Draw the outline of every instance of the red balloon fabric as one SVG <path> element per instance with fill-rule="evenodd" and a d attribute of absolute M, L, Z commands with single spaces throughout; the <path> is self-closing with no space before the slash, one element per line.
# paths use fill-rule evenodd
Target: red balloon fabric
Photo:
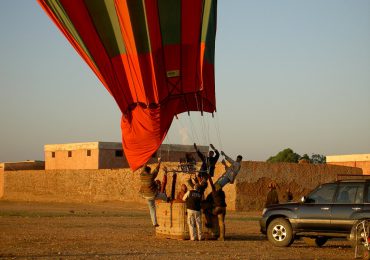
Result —
<path fill-rule="evenodd" d="M 214 112 L 216 108 L 215 96 L 214 65 L 217 0 L 110 0 L 100 1 L 78 0 L 38 0 L 38 2 L 80 55 L 90 67 L 113 97 L 122 112 L 121 124 L 123 149 L 130 166 L 134 171 L 145 164 L 158 149 L 166 136 L 175 115 L 188 111 Z"/>

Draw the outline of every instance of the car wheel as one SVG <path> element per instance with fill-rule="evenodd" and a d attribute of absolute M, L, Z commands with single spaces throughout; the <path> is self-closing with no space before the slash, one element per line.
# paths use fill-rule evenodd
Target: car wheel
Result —
<path fill-rule="evenodd" d="M 268 225 L 267 234 L 268 239 L 273 245 L 281 247 L 285 247 L 290 245 L 293 243 L 294 239 L 291 225 L 288 220 L 287 220 L 283 218 L 278 218 L 276 219 L 275 219 Z"/>

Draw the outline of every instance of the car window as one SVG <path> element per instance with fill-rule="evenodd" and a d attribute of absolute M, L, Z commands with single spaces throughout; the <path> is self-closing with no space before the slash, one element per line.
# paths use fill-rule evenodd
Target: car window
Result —
<path fill-rule="evenodd" d="M 367 186 L 367 195 L 366 202 L 369 203 L 370 203 L 370 183 L 368 183 Z"/>
<path fill-rule="evenodd" d="M 355 199 L 355 203 L 358 204 L 362 204 L 364 201 L 364 185 L 361 185 L 357 190 L 357 191 Z"/>
<path fill-rule="evenodd" d="M 339 185 L 338 194 L 337 192 L 335 203 L 340 204 L 356 204 L 363 203 L 364 185 L 360 183 L 343 183 Z"/>
<path fill-rule="evenodd" d="M 333 201 L 334 194 L 337 186 L 336 184 L 327 184 L 319 187 L 314 191 L 310 194 L 308 196 L 306 201 L 310 203 L 321 204 L 325 204 L 332 203 Z"/>

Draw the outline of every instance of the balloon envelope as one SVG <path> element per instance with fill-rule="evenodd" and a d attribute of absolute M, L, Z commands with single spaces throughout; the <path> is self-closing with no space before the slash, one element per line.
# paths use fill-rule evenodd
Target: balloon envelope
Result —
<path fill-rule="evenodd" d="M 50 0 L 38 0 L 38 2 L 80 55 L 90 67 L 113 97 L 122 112 L 121 124 L 123 149 L 130 166 L 134 171 L 147 162 L 158 149 L 165 137 L 175 115 L 188 111 L 214 112 L 216 107 L 215 100 L 214 64 L 217 0 Z"/>

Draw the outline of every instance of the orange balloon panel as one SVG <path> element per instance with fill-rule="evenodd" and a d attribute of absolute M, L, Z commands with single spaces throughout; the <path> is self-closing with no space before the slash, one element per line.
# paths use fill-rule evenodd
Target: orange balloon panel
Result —
<path fill-rule="evenodd" d="M 121 125 L 123 149 L 130 166 L 134 171 L 145 164 L 158 149 L 167 134 L 175 115 L 188 111 L 214 112 L 216 108 L 215 99 L 214 62 L 217 0 L 112 0 L 98 1 L 76 0 L 38 0 L 38 2 L 80 55 L 91 68 L 115 100 L 122 113 Z"/>

